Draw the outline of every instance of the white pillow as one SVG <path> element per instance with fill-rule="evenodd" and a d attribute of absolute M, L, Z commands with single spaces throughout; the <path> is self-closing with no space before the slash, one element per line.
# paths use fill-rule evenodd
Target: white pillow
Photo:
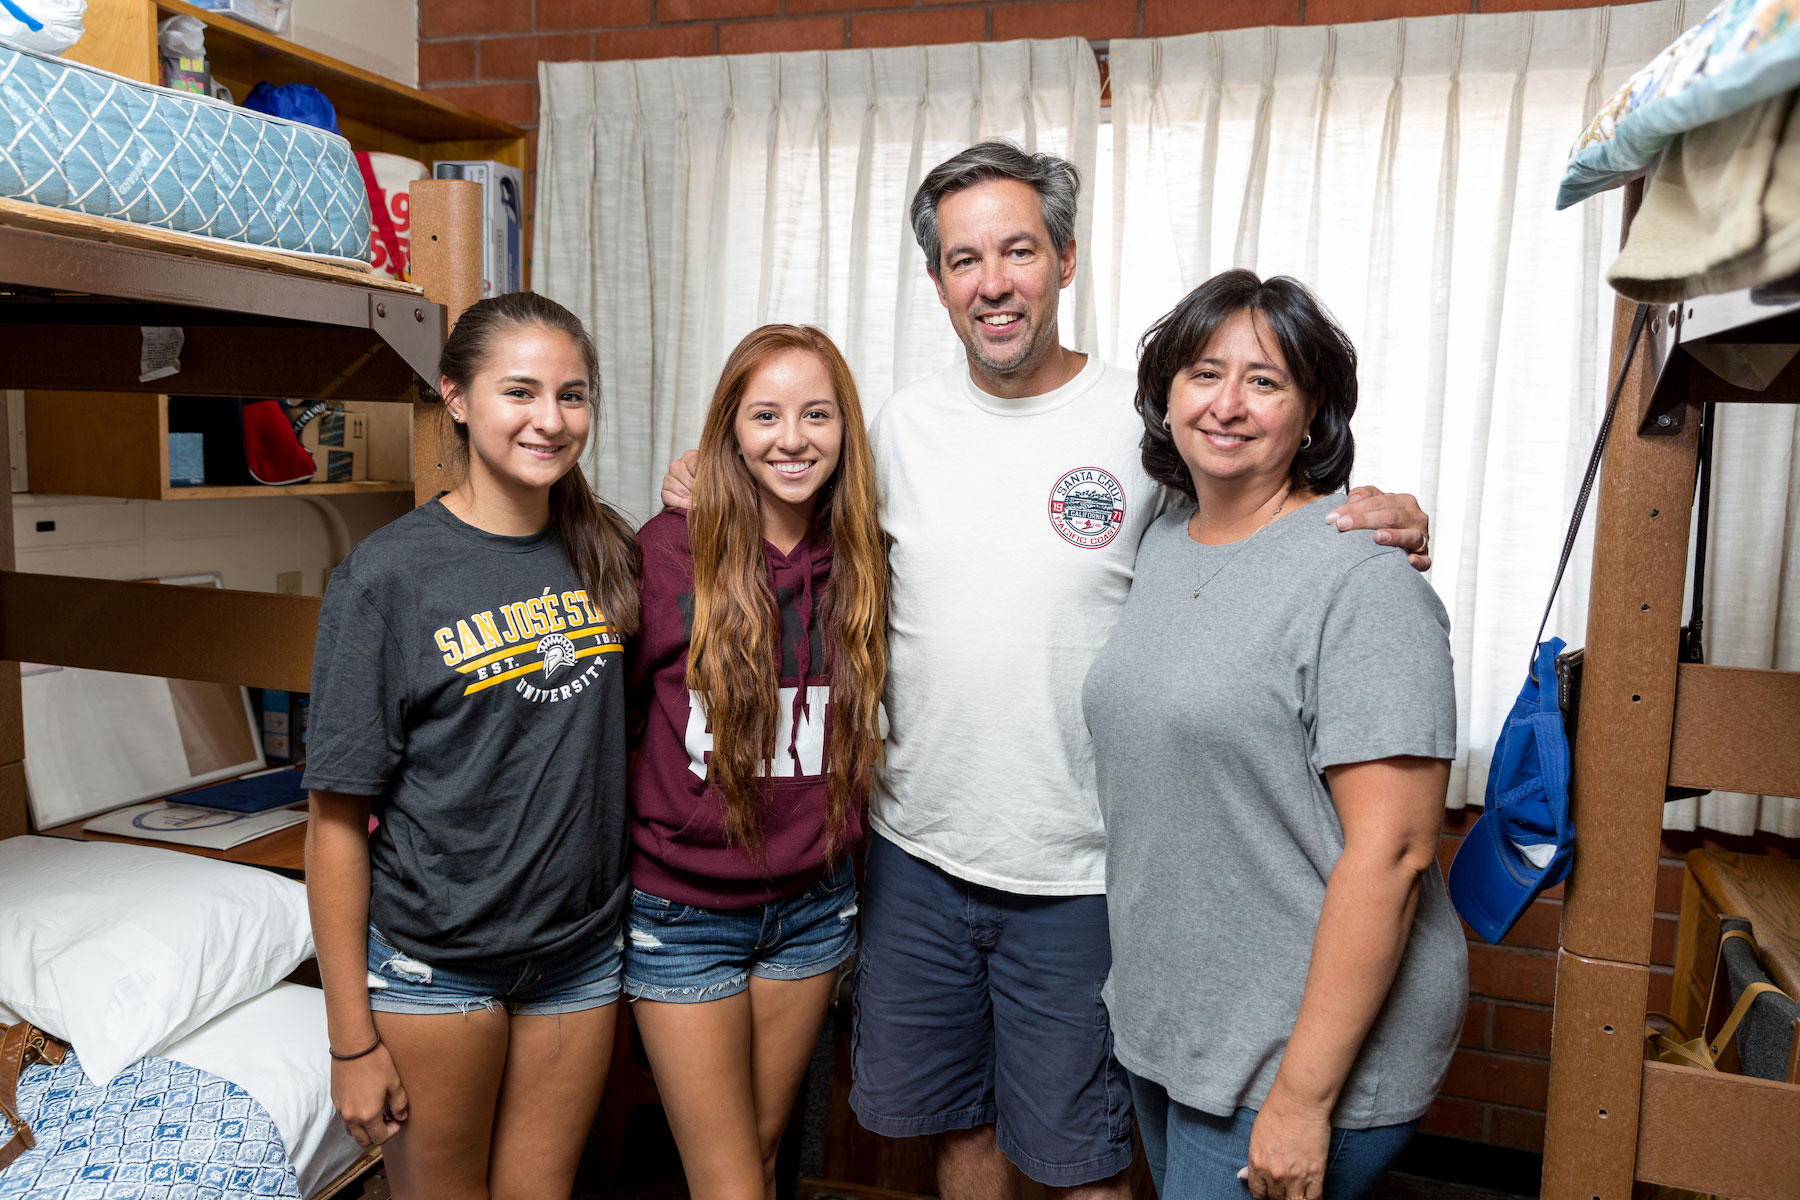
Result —
<path fill-rule="evenodd" d="M 265 991 L 313 954 L 304 886 L 268 871 L 172 851 L 124 844 L 26 836 L 0 842 L 0 1005 L 74 1045 L 88 1079 L 101 1086 L 139 1058 L 196 1029 L 227 1008 Z"/>

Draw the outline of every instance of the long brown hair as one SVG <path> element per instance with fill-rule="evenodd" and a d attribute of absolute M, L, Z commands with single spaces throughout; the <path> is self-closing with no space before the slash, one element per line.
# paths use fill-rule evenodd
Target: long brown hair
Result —
<path fill-rule="evenodd" d="M 578 464 L 554 482 L 548 494 L 551 520 L 568 561 L 613 630 L 628 637 L 639 628 L 639 603 L 636 585 L 640 551 L 630 525 L 620 514 L 597 498 Z M 588 406 L 596 424 L 599 418 L 598 355 L 592 339 L 573 312 L 534 292 L 516 292 L 483 299 L 461 313 L 440 354 L 439 373 L 465 395 L 503 337 L 522 328 L 537 327 L 566 333 L 581 356 L 588 376 Z M 468 427 L 454 424 L 458 453 L 466 460 L 468 452 Z"/>
<path fill-rule="evenodd" d="M 710 719 L 714 739 L 708 778 L 722 796 L 726 837 L 761 856 L 764 784 L 759 775 L 774 759 L 779 721 L 780 634 L 777 608 L 764 556 L 761 494 L 741 458 L 734 426 L 742 398 L 754 376 L 770 358 L 792 349 L 817 356 L 831 381 L 844 430 L 837 472 L 822 485 L 814 521 L 828 536 L 833 565 L 816 620 L 824 636 L 831 682 L 827 718 L 827 853 L 842 846 L 850 808 L 880 756 L 879 708 L 887 666 L 888 568 L 886 546 L 878 524 L 873 458 L 854 381 L 842 354 L 823 332 L 810 326 L 766 325 L 745 336 L 726 362 L 705 419 L 687 524 L 694 563 L 695 606 L 686 680 Z"/>

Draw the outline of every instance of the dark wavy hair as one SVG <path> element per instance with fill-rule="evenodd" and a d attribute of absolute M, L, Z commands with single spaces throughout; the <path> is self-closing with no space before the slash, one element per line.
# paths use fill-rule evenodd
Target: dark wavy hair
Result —
<path fill-rule="evenodd" d="M 1196 288 L 1146 332 L 1139 346 L 1138 384 L 1134 402 L 1145 429 L 1140 445 L 1143 467 L 1152 478 L 1193 498 L 1195 486 L 1169 432 L 1164 426 L 1171 383 L 1199 356 L 1220 326 L 1233 315 L 1245 311 L 1260 317 L 1272 333 L 1298 388 L 1318 406 L 1307 431 L 1312 441 L 1289 465 L 1293 487 L 1326 494 L 1346 488 L 1354 461 L 1354 440 L 1350 424 L 1358 399 L 1357 354 L 1348 336 L 1306 287 L 1292 277 L 1278 276 L 1263 280 L 1244 268 L 1223 272 Z"/>

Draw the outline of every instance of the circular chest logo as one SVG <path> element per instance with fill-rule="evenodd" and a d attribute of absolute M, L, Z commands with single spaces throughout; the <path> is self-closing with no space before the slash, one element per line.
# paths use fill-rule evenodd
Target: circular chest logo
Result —
<path fill-rule="evenodd" d="M 1069 471 L 1057 480 L 1050 493 L 1049 518 L 1053 529 L 1066 541 L 1084 548 L 1104 547 L 1115 538 L 1123 523 L 1126 506 L 1123 488 L 1115 477 L 1104 469 L 1089 467 Z"/>

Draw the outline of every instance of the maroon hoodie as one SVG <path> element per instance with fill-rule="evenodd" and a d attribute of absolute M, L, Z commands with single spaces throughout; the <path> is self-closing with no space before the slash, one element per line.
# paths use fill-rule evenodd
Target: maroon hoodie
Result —
<path fill-rule="evenodd" d="M 824 763 L 829 676 L 819 615 L 832 558 L 823 530 L 815 528 L 786 555 L 765 541 L 764 555 L 779 612 L 781 716 L 772 775 L 765 788 L 763 860 L 725 840 L 722 797 L 705 782 L 711 727 L 684 682 L 694 609 L 692 555 L 683 513 L 666 510 L 639 530 L 644 565 L 640 586 L 642 629 L 628 644 L 626 690 L 634 757 L 629 778 L 634 852 L 630 870 L 633 887 L 673 902 L 711 908 L 741 908 L 797 894 L 821 878 L 825 870 L 827 791 Z M 850 812 L 845 846 L 860 836 L 860 811 Z"/>

